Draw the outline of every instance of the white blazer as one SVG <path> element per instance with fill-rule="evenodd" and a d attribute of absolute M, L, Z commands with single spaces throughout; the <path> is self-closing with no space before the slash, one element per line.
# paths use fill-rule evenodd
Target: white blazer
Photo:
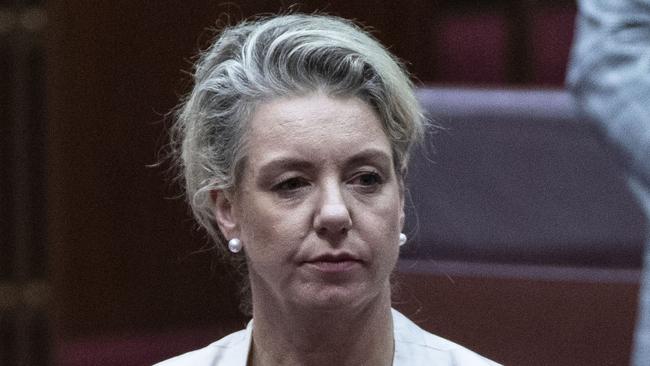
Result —
<path fill-rule="evenodd" d="M 425 331 L 393 308 L 392 313 L 394 329 L 395 351 L 392 366 L 497 366 L 500 365 L 483 357 L 459 345 Z M 252 339 L 253 321 L 251 320 L 245 329 L 231 334 L 201 349 L 187 353 L 159 363 L 154 366 L 246 366 Z"/>

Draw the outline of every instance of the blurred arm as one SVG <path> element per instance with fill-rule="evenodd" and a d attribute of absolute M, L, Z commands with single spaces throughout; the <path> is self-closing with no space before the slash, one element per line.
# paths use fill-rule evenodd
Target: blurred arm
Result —
<path fill-rule="evenodd" d="M 575 40 L 568 75 L 568 86 L 576 97 L 582 111 L 601 125 L 607 136 L 625 155 L 627 166 L 633 175 L 642 181 L 646 187 L 650 187 L 650 0 L 580 0 Z"/>

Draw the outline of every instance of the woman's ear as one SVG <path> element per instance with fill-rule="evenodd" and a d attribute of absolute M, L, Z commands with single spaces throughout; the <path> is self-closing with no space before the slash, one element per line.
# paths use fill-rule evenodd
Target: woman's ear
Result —
<path fill-rule="evenodd" d="M 400 230 L 404 230 L 405 220 L 405 197 L 404 190 L 402 190 L 402 192 L 400 196 L 400 205 L 399 220 Z"/>
<path fill-rule="evenodd" d="M 238 229 L 239 227 L 234 212 L 232 201 L 229 194 L 222 190 L 212 190 L 210 193 L 213 204 L 213 213 L 218 226 L 225 237 L 228 238 L 238 237 Z"/>
<path fill-rule="evenodd" d="M 404 178 L 406 173 L 406 169 L 402 169 L 398 178 L 399 182 L 399 194 L 400 206 L 399 221 L 400 229 L 403 230 L 405 223 L 405 204 L 407 193 L 407 188 L 405 187 Z"/>

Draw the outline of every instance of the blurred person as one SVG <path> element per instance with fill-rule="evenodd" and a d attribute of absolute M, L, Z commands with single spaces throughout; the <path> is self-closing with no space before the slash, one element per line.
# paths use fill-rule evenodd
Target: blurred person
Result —
<path fill-rule="evenodd" d="M 629 185 L 637 197 L 649 220 L 650 216 L 650 0 L 580 0 L 575 39 L 568 73 L 567 82 L 583 113 L 599 124 L 608 140 L 620 150 L 624 156 Z M 646 246 L 637 325 L 631 363 L 636 366 L 650 366 L 650 233 L 650 220 L 646 231 Z"/>
<path fill-rule="evenodd" d="M 391 307 L 391 285 L 389 279 L 399 255 L 399 247 L 408 241 L 402 230 L 404 223 L 404 183 L 410 148 L 421 139 L 428 124 L 414 95 L 413 86 L 402 66 L 374 38 L 348 20 L 323 15 L 292 14 L 259 18 L 224 29 L 195 64 L 193 89 L 179 107 L 173 139 L 187 197 L 196 219 L 214 239 L 216 248 L 243 270 L 249 290 L 252 320 L 247 327 L 204 348 L 164 361 L 159 365 L 229 365 L 370 365 L 374 366 L 459 365 L 497 365 L 466 348 L 426 332 Z"/>

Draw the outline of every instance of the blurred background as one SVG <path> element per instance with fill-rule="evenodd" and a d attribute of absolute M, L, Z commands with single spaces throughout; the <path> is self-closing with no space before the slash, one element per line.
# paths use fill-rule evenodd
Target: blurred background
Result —
<path fill-rule="evenodd" d="M 187 73 L 194 55 L 209 42 L 217 19 L 234 21 L 253 15 L 287 9 L 293 2 L 276 0 L 222 1 L 199 0 L 115 1 L 0 0 L 0 365 L 146 365 L 204 345 L 244 325 L 246 320 L 238 311 L 238 291 L 232 279 L 205 249 L 210 244 L 193 222 L 187 208 L 163 168 L 149 166 L 157 162 L 169 122 L 166 115 L 190 86 Z M 626 364 L 635 316 L 640 254 L 620 269 L 628 272 L 617 280 L 523 278 L 492 276 L 475 269 L 457 274 L 451 266 L 440 274 L 414 275 L 401 286 L 398 305 L 427 328 L 503 363 L 524 365 L 543 364 Z M 572 39 L 576 4 L 567 0 L 403 0 L 303 1 L 296 9 L 308 12 L 318 10 L 356 20 L 374 29 L 374 34 L 408 66 L 419 86 L 491 89 L 561 90 Z M 570 333 L 578 343 L 584 334 L 599 334 L 604 323 L 608 330 L 604 339 L 576 347 L 562 340 L 561 334 Z M 630 216 L 632 230 L 642 223 L 638 210 L 630 206 Z M 426 293 L 440 301 L 436 306 L 413 294 Z M 638 248 L 641 234 L 630 239 Z"/>

